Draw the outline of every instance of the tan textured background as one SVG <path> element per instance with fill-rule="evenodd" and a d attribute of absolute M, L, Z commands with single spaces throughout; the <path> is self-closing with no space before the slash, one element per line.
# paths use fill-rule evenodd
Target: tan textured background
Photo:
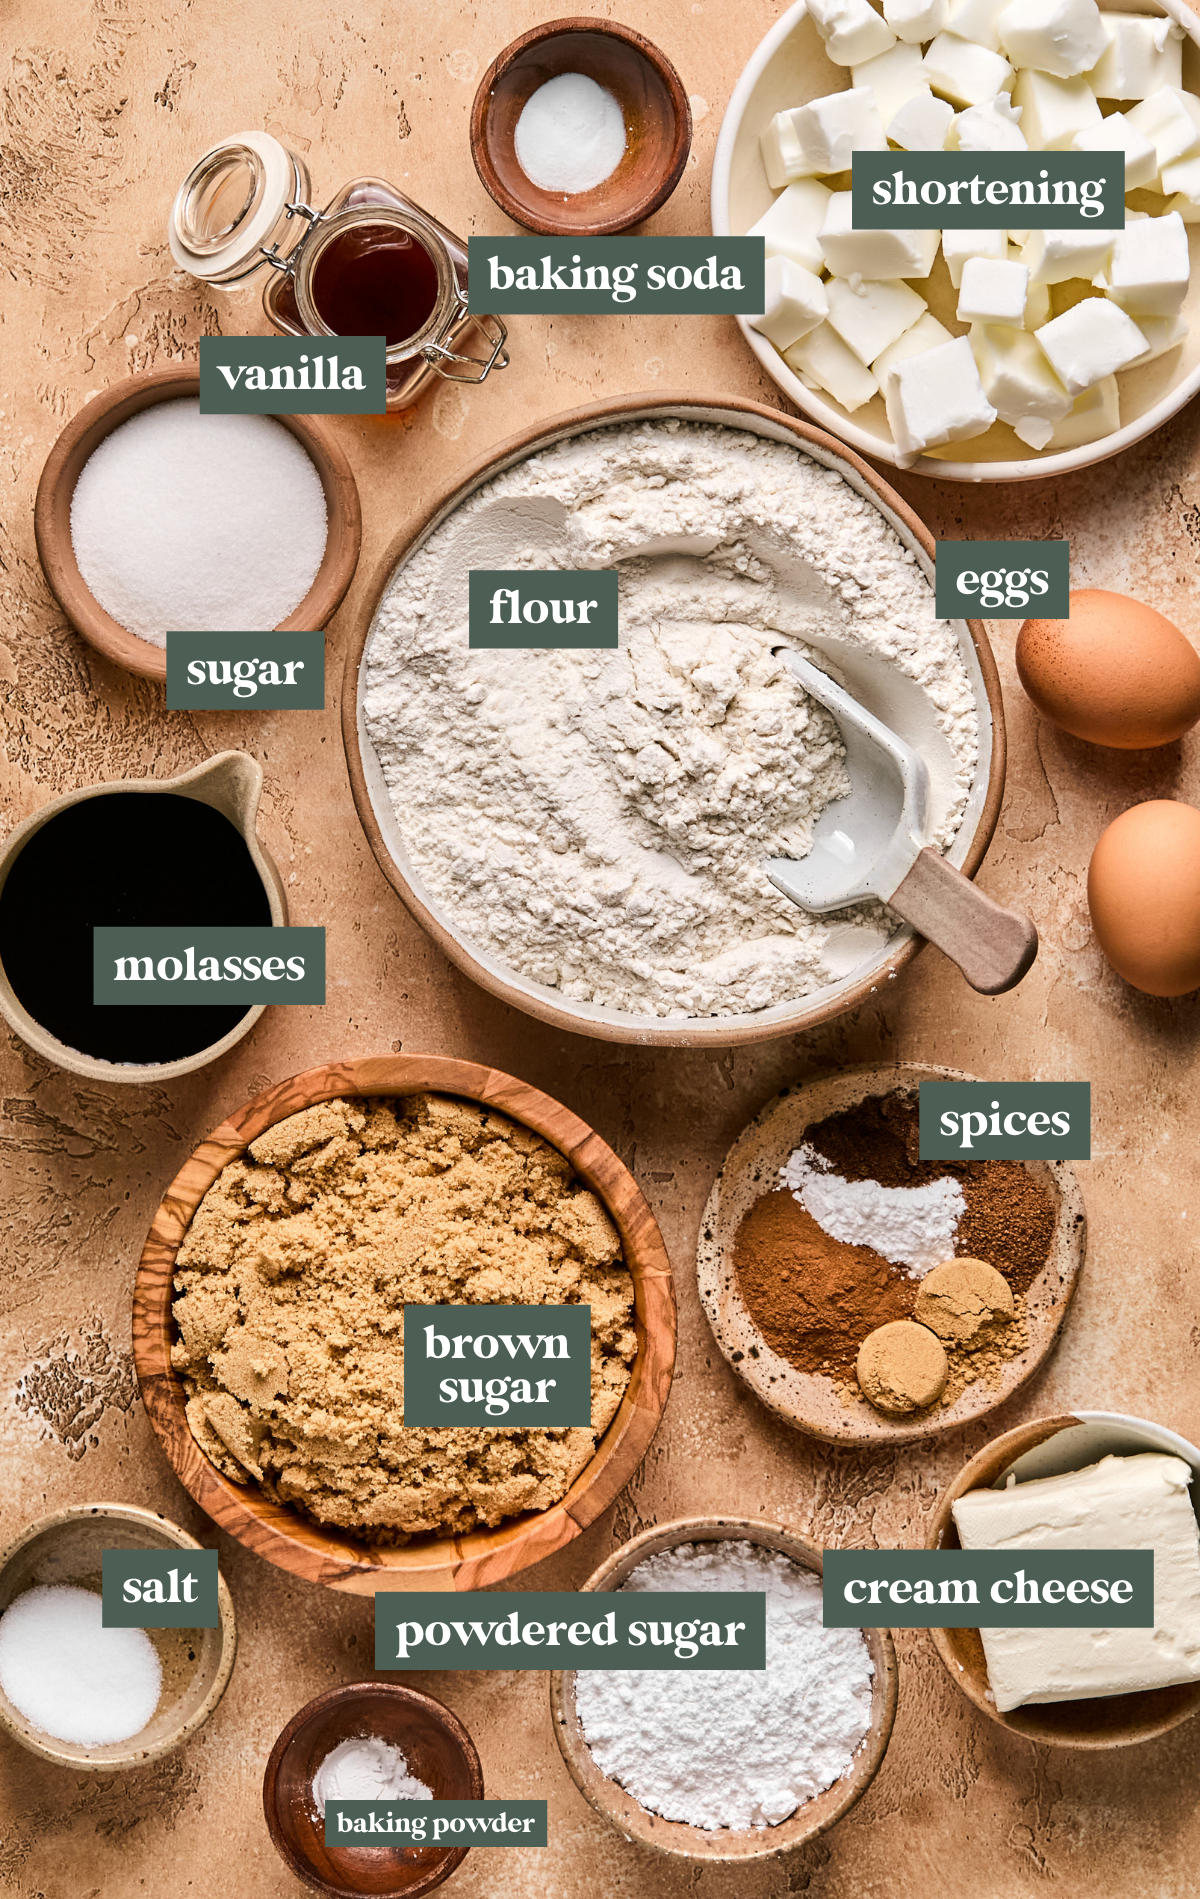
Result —
<path fill-rule="evenodd" d="M 1061 1351 L 998 1428 L 1070 1403 L 1133 1410 L 1200 1437 L 1199 1324 L 1189 1293 L 1192 1227 L 1199 1218 L 1193 1077 L 1200 1004 L 1139 998 L 1108 972 L 1090 935 L 1083 887 L 1089 850 L 1108 819 L 1145 795 L 1200 799 L 1194 742 L 1124 758 L 1096 753 L 1039 725 L 1011 675 L 1012 622 L 994 625 L 1013 742 L 1007 801 L 982 883 L 1031 909 L 1044 936 L 1040 961 L 1018 993 L 992 1002 L 975 997 L 936 952 L 927 951 L 886 1000 L 815 1034 L 723 1054 L 647 1053 L 553 1033 L 495 1004 L 449 967 L 408 918 L 365 847 L 350 799 L 334 709 L 345 626 L 382 546 L 436 481 L 527 421 L 603 394 L 674 386 L 777 400 L 727 319 L 524 319 L 515 326 L 512 370 L 482 391 L 443 390 L 402 420 L 337 419 L 363 493 L 365 528 L 360 580 L 333 628 L 330 710 L 287 717 L 166 714 L 160 690 L 106 666 L 66 628 L 39 575 L 31 527 L 32 492 L 52 439 L 89 396 L 129 372 L 188 357 L 204 331 L 264 328 L 255 289 L 212 296 L 172 272 L 163 237 L 167 204 L 194 155 L 219 134 L 262 125 L 308 155 L 318 204 L 361 171 L 385 175 L 462 233 L 501 228 L 467 156 L 466 122 L 477 76 L 501 45 L 551 11 L 530 5 L 200 0 L 12 0 L 0 9 L 0 481 L 5 823 L 72 786 L 123 775 L 168 775 L 230 744 L 256 752 L 268 776 L 263 834 L 289 878 L 294 921 L 328 927 L 332 998 L 324 1011 L 270 1010 L 231 1057 L 192 1080 L 143 1090 L 76 1084 L 12 1041 L 3 1048 L 1 1144 L 12 1189 L 0 1259 L 0 1535 L 59 1503 L 118 1498 L 156 1506 L 204 1536 L 208 1526 L 170 1475 L 136 1400 L 128 1349 L 132 1273 L 155 1204 L 186 1150 L 259 1087 L 320 1059 L 401 1048 L 468 1056 L 512 1069 L 589 1117 L 633 1169 L 658 1212 L 677 1275 L 682 1320 L 678 1376 L 663 1430 L 617 1510 L 527 1584 L 575 1586 L 619 1539 L 669 1516 L 737 1506 L 835 1541 L 916 1541 L 940 1485 L 986 1437 L 983 1427 L 893 1458 L 831 1453 L 772 1422 L 720 1361 L 697 1305 L 692 1262 L 699 1211 L 725 1147 L 782 1082 L 854 1062 L 915 1057 L 995 1076 L 1092 1079 L 1096 1160 L 1082 1169 L 1092 1253 Z M 585 1806 L 565 1774 L 550 1732 L 544 1679 L 536 1675 L 418 1676 L 459 1710 L 479 1742 L 491 1793 L 548 1797 L 553 1845 L 546 1853 L 474 1853 L 451 1884 L 457 1899 L 701 1895 L 1000 1899 L 1051 1891 L 1066 1899 L 1175 1898 L 1195 1891 L 1200 1721 L 1154 1744 L 1108 1757 L 1033 1749 L 968 1712 L 921 1634 L 903 1635 L 900 1718 L 885 1766 L 860 1808 L 826 1840 L 762 1871 L 691 1870 L 626 1844 Z M 192 1745 L 148 1770 L 109 1778 L 61 1772 L 0 1741 L 0 1888 L 33 1899 L 222 1899 L 234 1890 L 272 1899 L 301 1891 L 274 1855 L 260 1815 L 261 1769 L 280 1726 L 317 1690 L 368 1671 L 372 1605 L 296 1582 L 220 1539 L 241 1626 L 241 1655 L 225 1702 Z M 935 533 L 1071 537 L 1074 580 L 1140 593 L 1200 640 L 1200 491 L 1194 407 L 1141 448 L 1074 480 L 1007 490 L 900 481 Z M 693 97 L 697 131 L 690 171 L 654 229 L 705 230 L 712 149 L 732 81 L 779 9 L 767 0 L 618 0 L 617 11 L 664 46 Z"/>

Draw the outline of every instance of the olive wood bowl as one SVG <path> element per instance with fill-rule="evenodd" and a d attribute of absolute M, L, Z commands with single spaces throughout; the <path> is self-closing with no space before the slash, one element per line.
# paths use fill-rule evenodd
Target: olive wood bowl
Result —
<path fill-rule="evenodd" d="M 71 507 L 75 486 L 83 467 L 100 443 L 130 417 L 160 402 L 200 395 L 199 371 L 193 367 L 175 367 L 134 376 L 101 392 L 68 423 L 50 451 L 37 486 L 34 515 L 36 545 L 45 577 L 63 612 L 82 637 L 107 658 L 134 674 L 166 682 L 167 650 L 132 634 L 101 607 L 84 580 L 76 561 L 71 535 Z M 353 472 L 341 447 L 319 422 L 307 415 L 280 415 L 274 418 L 298 440 L 313 462 L 322 484 L 328 515 L 327 542 L 310 591 L 276 631 L 319 630 L 325 626 L 345 595 L 355 572 L 361 543 L 361 508 Z"/>
<path fill-rule="evenodd" d="M 348 1592 L 372 1596 L 378 1589 L 472 1590 L 498 1583 L 558 1551 L 592 1523 L 630 1481 L 654 1435 L 669 1393 L 675 1353 L 676 1311 L 670 1264 L 653 1214 L 629 1172 L 605 1142 L 572 1112 L 540 1091 L 498 1070 L 450 1058 L 415 1055 L 356 1059 L 325 1064 L 269 1088 L 229 1116 L 188 1159 L 168 1189 L 154 1218 L 136 1276 L 133 1306 L 133 1353 L 147 1415 L 180 1482 L 215 1521 L 249 1549 L 292 1574 Z M 605 1205 L 620 1234 L 635 1291 L 636 1355 L 629 1385 L 592 1458 L 558 1504 L 487 1529 L 454 1536 L 415 1538 L 402 1548 L 386 1547 L 311 1521 L 255 1484 L 239 1485 L 220 1473 L 201 1451 L 186 1423 L 184 1386 L 171 1365 L 174 1260 L 198 1204 L 221 1170 L 266 1129 L 315 1103 L 341 1096 L 403 1096 L 430 1090 L 484 1104 L 532 1129 L 558 1149 Z"/>
<path fill-rule="evenodd" d="M 411 1773 L 431 1789 L 435 1799 L 482 1800 L 485 1780 L 472 1737 L 451 1710 L 433 1697 L 403 1685 L 365 1682 L 329 1689 L 300 1709 L 277 1737 L 262 1780 L 264 1814 L 273 1843 L 290 1870 L 309 1887 L 334 1899 L 371 1895 L 376 1899 L 416 1899 L 440 1885 L 464 1860 L 469 1848 L 424 1845 L 408 1847 L 328 1847 L 312 1791 L 313 1778 L 327 1755 L 347 1739 L 371 1735 L 401 1748 Z"/>
<path fill-rule="evenodd" d="M 108 1773 L 141 1766 L 172 1751 L 204 1725 L 219 1704 L 231 1677 L 237 1650 L 237 1631 L 232 1599 L 224 1578 L 218 1575 L 218 1624 L 215 1628 L 146 1630 L 162 1664 L 163 1684 L 158 1707 L 145 1728 L 127 1740 L 93 1746 L 58 1739 L 35 1729 L 0 1689 L 0 1726 L 29 1751 L 63 1768 Z M 199 1549 L 203 1546 L 189 1533 L 155 1512 L 126 1503 L 98 1503 L 67 1506 L 30 1524 L 0 1555 L 0 1614 L 30 1588 L 43 1585 L 76 1585 L 100 1591 L 104 1549 Z"/>
<path fill-rule="evenodd" d="M 363 715 L 368 653 L 380 601 L 398 571 L 459 506 L 495 477 L 558 443 L 595 429 L 647 420 L 679 420 L 727 427 L 787 445 L 835 471 L 889 523 L 932 583 L 936 543 L 925 524 L 872 467 L 829 435 L 763 404 L 737 396 L 652 393 L 609 397 L 528 426 L 441 483 L 418 514 L 398 531 L 362 594 L 351 623 L 342 687 L 342 731 L 351 788 L 359 818 L 380 868 L 408 909 L 448 958 L 489 993 L 557 1028 L 609 1041 L 647 1046 L 725 1049 L 811 1030 L 881 994 L 925 945 L 905 924 L 869 960 L 811 996 L 736 1015 L 663 1020 L 588 1002 L 577 1002 L 521 973 L 466 935 L 427 887 L 411 861 Z M 982 621 L 962 621 L 958 646 L 975 695 L 980 727 L 979 762 L 963 819 L 946 857 L 968 877 L 975 878 L 991 841 L 1003 797 L 1006 755 L 1004 708 L 996 665 Z M 462 615 L 466 621 L 466 577 L 462 581 Z"/>
<path fill-rule="evenodd" d="M 677 187 L 690 151 L 692 128 L 688 99 L 675 68 L 651 42 L 636 31 L 605 18 L 584 16 L 552 21 L 521 35 L 500 53 L 483 76 L 473 102 L 470 123 L 470 151 L 481 182 L 501 210 L 524 229 L 548 235 L 593 236 L 626 231 L 655 213 Z M 626 152 L 610 176 L 588 191 L 568 195 L 544 190 L 525 175 L 515 155 L 515 127 L 530 96 L 548 81 L 564 73 L 583 73 L 611 92 L 622 109 L 626 133 Z"/>
<path fill-rule="evenodd" d="M 869 1099 L 901 1088 L 915 1092 L 922 1080 L 978 1081 L 957 1069 L 902 1063 L 844 1070 L 786 1090 L 763 1108 L 730 1149 L 709 1195 L 700 1224 L 696 1269 L 702 1306 L 719 1346 L 734 1371 L 765 1405 L 803 1433 L 833 1443 L 886 1447 L 928 1439 L 995 1412 L 1029 1382 L 1053 1350 L 1070 1306 L 1086 1253 L 1086 1217 L 1076 1177 L 1069 1163 L 1029 1160 L 1023 1164 L 1057 1204 L 1057 1217 L 1048 1259 L 1026 1294 L 1029 1345 L 1002 1366 L 995 1386 L 976 1381 L 952 1402 L 906 1418 L 886 1416 L 857 1395 L 845 1401 L 831 1376 L 801 1372 L 771 1347 L 744 1302 L 734 1266 L 734 1245 L 742 1219 L 759 1197 L 779 1186 L 779 1169 L 804 1138 L 807 1127 Z"/>
<path fill-rule="evenodd" d="M 1126 1746 L 1159 1737 L 1200 1711 L 1200 1681 L 1114 1696 L 1028 1704 L 1002 1714 L 989 1695 L 987 1667 L 979 1631 L 973 1628 L 933 1628 L 929 1631 L 938 1655 L 954 1683 L 982 1714 L 1012 1733 L 1044 1746 L 1097 1750 Z M 1019 1481 L 1081 1469 L 1107 1455 L 1162 1451 L 1181 1457 L 1196 1473 L 1192 1488 L 1193 1507 L 1200 1508 L 1200 1450 L 1175 1433 L 1154 1423 L 1123 1414 L 1082 1410 L 1028 1422 L 993 1440 L 967 1464 L 940 1499 L 926 1537 L 926 1548 L 961 1548 L 952 1513 L 952 1504 L 969 1490 L 996 1487 L 1011 1470 Z"/>
<path fill-rule="evenodd" d="M 874 1666 L 871 1723 L 847 1773 L 823 1792 L 806 1801 L 779 1825 L 739 1831 L 726 1828 L 713 1831 L 654 1815 L 598 1767 L 585 1738 L 575 1703 L 575 1671 L 554 1671 L 550 1677 L 550 1698 L 555 1737 L 571 1777 L 588 1802 L 625 1836 L 665 1854 L 683 1858 L 729 1863 L 779 1858 L 834 1827 L 861 1798 L 883 1762 L 895 1718 L 898 1695 L 898 1667 L 891 1633 L 886 1627 L 862 1629 Z M 777 1524 L 725 1516 L 679 1519 L 644 1532 L 611 1554 L 582 1586 L 587 1591 L 616 1590 L 645 1558 L 685 1543 L 742 1539 L 778 1552 L 820 1577 L 823 1551 L 802 1534 Z"/>

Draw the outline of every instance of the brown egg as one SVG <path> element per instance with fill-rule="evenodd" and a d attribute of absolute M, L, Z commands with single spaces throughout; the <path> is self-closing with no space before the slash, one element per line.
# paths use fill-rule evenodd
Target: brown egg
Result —
<path fill-rule="evenodd" d="M 1097 589 L 1071 592 L 1069 620 L 1026 620 L 1017 641 L 1016 664 L 1023 687 L 1040 712 L 1063 730 L 1090 743 L 1125 749 L 1153 747 L 1175 740 L 1200 719 L 1200 656 L 1178 628 L 1153 608 L 1125 596 Z"/>
<path fill-rule="evenodd" d="M 1093 852 L 1088 873 L 1088 901 L 1095 935 L 1109 962 L 1126 981 L 1148 994 L 1163 997 L 1180 996 L 1200 987 L 1200 810 L 1178 802 L 1154 800 L 1129 808 L 1103 832 Z"/>

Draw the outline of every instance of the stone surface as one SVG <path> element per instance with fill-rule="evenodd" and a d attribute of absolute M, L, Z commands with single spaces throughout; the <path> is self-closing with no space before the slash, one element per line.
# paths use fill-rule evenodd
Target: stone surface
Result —
<path fill-rule="evenodd" d="M 68 787 L 123 776 L 168 775 L 232 744 L 259 755 L 268 778 L 263 831 L 288 880 L 294 921 L 328 927 L 331 999 L 323 1011 L 273 1010 L 224 1062 L 186 1081 L 136 1090 L 79 1083 L 5 1042 L 0 1143 L 11 1188 L 0 1271 L 0 1531 L 6 1538 L 58 1503 L 117 1498 L 152 1505 L 203 1536 L 207 1525 L 168 1471 L 138 1404 L 128 1351 L 132 1276 L 153 1209 L 183 1155 L 225 1112 L 264 1085 L 322 1058 L 406 1048 L 485 1059 L 530 1079 L 585 1115 L 621 1153 L 657 1209 L 677 1274 L 682 1320 L 678 1376 L 663 1428 L 639 1475 L 611 1514 L 527 1584 L 570 1588 L 631 1532 L 678 1515 L 736 1508 L 838 1543 L 917 1542 L 939 1489 L 988 1436 L 983 1426 L 890 1457 L 833 1453 L 772 1421 L 719 1359 L 694 1295 L 697 1216 L 724 1151 L 748 1118 L 784 1083 L 853 1063 L 914 1057 L 994 1076 L 1092 1079 L 1096 1158 L 1080 1170 L 1091 1221 L 1091 1254 L 1060 1351 L 995 1428 L 1070 1405 L 1125 1409 L 1200 1436 L 1199 1327 L 1190 1295 L 1190 1235 L 1199 1217 L 1193 1080 L 1200 1000 L 1156 1001 L 1131 992 L 1107 969 L 1090 933 L 1084 892 L 1087 857 L 1104 823 L 1141 797 L 1200 798 L 1195 737 L 1151 754 L 1101 753 L 1040 724 L 1014 680 L 1012 621 L 992 626 L 1010 719 L 1010 789 L 981 883 L 1036 917 L 1043 953 L 1019 991 L 992 1002 L 977 995 L 930 949 L 883 999 L 822 1030 L 743 1051 L 651 1053 L 552 1032 L 493 1002 L 448 965 L 403 910 L 365 846 L 349 795 L 335 709 L 344 636 L 386 544 L 434 484 L 527 421 L 606 393 L 674 388 L 779 400 L 727 319 L 526 319 L 514 324 L 512 370 L 482 390 L 443 388 L 404 418 L 336 420 L 364 495 L 364 556 L 349 600 L 332 627 L 329 710 L 287 717 L 166 714 L 160 689 L 107 667 L 66 628 L 40 576 L 32 535 L 32 492 L 55 434 L 90 395 L 129 372 L 190 357 L 201 333 L 264 327 L 256 288 L 210 294 L 172 272 L 163 231 L 173 189 L 203 145 L 242 126 L 265 126 L 307 154 L 319 203 L 356 172 L 385 175 L 462 233 L 502 228 L 468 159 L 466 120 L 478 76 L 500 46 L 543 16 L 527 2 L 440 5 L 208 0 L 14 0 L 0 38 L 0 253 L 4 269 L 0 666 L 6 734 L 1 791 L 8 826 Z M 625 1842 L 578 1797 L 555 1748 L 541 1676 L 418 1676 L 453 1706 L 478 1739 L 490 1793 L 548 1798 L 553 1846 L 543 1854 L 475 1852 L 452 1882 L 457 1899 L 600 1899 L 616 1893 L 739 1899 L 925 1898 L 1012 1899 L 1052 1888 L 1063 1899 L 1180 1898 L 1194 1889 L 1200 1722 L 1144 1747 L 1108 1755 L 1035 1750 L 977 1717 L 945 1676 L 924 1634 L 901 1634 L 901 1711 L 885 1766 L 859 1808 L 825 1840 L 765 1868 L 734 1871 L 665 1861 Z M 300 1892 L 269 1844 L 258 1792 L 266 1756 L 283 1722 L 318 1689 L 370 1674 L 372 1604 L 301 1584 L 217 1538 L 242 1627 L 240 1657 L 224 1704 L 191 1745 L 147 1770 L 114 1777 L 64 1774 L 0 1739 L 0 1886 L 27 1899 L 215 1899 L 237 1889 L 270 1899 Z M 897 484 L 937 534 L 1071 537 L 1074 583 L 1138 593 L 1200 640 L 1198 421 L 1195 404 L 1151 440 L 1088 473 L 1048 484 L 966 487 L 904 475 Z M 705 230 L 712 149 L 731 84 L 778 10 L 766 0 L 646 0 L 632 17 L 674 60 L 694 101 L 696 142 L 685 180 L 652 229 Z"/>

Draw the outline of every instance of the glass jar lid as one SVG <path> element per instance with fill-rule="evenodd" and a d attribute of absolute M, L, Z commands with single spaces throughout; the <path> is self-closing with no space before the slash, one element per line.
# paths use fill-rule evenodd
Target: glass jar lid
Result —
<path fill-rule="evenodd" d="M 229 282 L 249 275 L 262 265 L 267 249 L 277 249 L 291 219 L 288 207 L 308 199 L 307 169 L 278 140 L 261 131 L 248 131 L 220 141 L 201 157 L 179 189 L 170 214 L 168 238 L 175 264 L 196 278 L 212 282 Z M 282 255 L 301 240 L 308 225 L 301 219 Z"/>

